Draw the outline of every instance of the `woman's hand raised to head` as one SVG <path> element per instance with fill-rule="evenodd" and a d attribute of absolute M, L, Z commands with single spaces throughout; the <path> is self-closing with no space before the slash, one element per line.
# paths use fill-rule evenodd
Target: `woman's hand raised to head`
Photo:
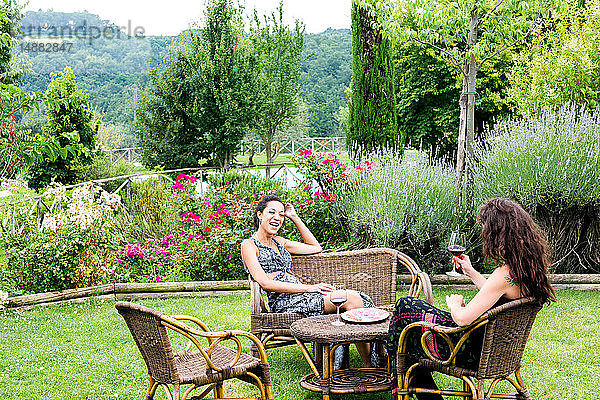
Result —
<path fill-rule="evenodd" d="M 287 202 L 284 205 L 284 212 L 285 216 L 293 220 L 294 219 L 298 217 L 298 215 L 294 207 L 291 203 Z"/>
<path fill-rule="evenodd" d="M 332 285 L 324 283 L 319 283 L 314 285 L 310 285 L 309 290 L 309 292 L 321 293 L 321 294 L 325 295 L 333 291 L 335 289 Z"/>

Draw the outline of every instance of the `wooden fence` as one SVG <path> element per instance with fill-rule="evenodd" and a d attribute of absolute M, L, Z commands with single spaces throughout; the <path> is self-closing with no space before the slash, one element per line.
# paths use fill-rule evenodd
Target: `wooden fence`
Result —
<path fill-rule="evenodd" d="M 345 151 L 346 137 L 307 137 L 305 138 L 298 138 L 284 139 L 274 144 L 273 148 L 279 150 L 279 153 L 286 154 L 293 154 L 301 150 L 310 150 L 314 152 Z M 130 148 L 110 149 L 108 150 L 110 162 L 113 164 L 120 160 L 124 160 L 130 163 L 139 163 L 141 160 L 141 147 L 128 147 Z M 258 140 L 250 140 L 242 142 L 241 155 L 251 155 L 249 154 L 259 155 L 265 153 L 265 146 L 263 142 Z"/>
<path fill-rule="evenodd" d="M 139 147 L 128 147 L 130 148 L 110 149 L 108 150 L 110 162 L 113 164 L 120 160 L 124 160 L 130 163 L 137 163 L 141 162 L 141 156 L 140 152 L 141 148 Z"/>
<path fill-rule="evenodd" d="M 305 138 L 299 138 L 285 139 L 273 145 L 273 149 L 277 148 L 280 154 L 293 154 L 302 150 L 310 150 L 313 152 L 346 151 L 346 137 L 307 137 Z M 265 150 L 264 142 L 257 140 L 247 141 L 242 143 L 241 155 L 248 155 L 252 153 L 256 155 L 264 154 Z"/>

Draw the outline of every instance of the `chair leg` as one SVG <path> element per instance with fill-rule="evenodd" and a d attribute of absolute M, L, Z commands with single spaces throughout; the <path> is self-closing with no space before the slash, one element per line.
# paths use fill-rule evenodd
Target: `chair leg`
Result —
<path fill-rule="evenodd" d="M 274 398 L 273 390 L 271 385 L 266 385 L 265 387 L 266 399 L 264 400 L 273 400 Z"/>
<path fill-rule="evenodd" d="M 214 390 L 214 398 L 217 399 L 221 399 L 225 397 L 224 394 L 223 382 L 220 382 L 216 384 Z"/>
<path fill-rule="evenodd" d="M 153 400 L 154 395 L 158 386 L 158 383 L 154 381 L 154 380 L 151 376 L 149 379 L 149 387 L 147 393 L 145 397 L 145 400 Z"/>
<path fill-rule="evenodd" d="M 473 400 L 474 396 L 473 390 L 472 389 L 472 385 L 463 378 L 463 391 L 466 392 L 471 392 L 471 395 L 469 395 L 463 396 L 463 399 L 466 400 Z"/>
<path fill-rule="evenodd" d="M 485 400 L 485 394 L 484 379 L 480 379 L 477 381 L 476 398 L 478 400 Z"/>
<path fill-rule="evenodd" d="M 522 377 L 520 373 L 520 367 L 515 373 L 515 377 L 518 384 L 518 386 L 513 384 L 516 388 L 518 392 L 516 396 L 518 400 L 532 400 L 532 398 L 529 392 L 522 379 Z"/>
<path fill-rule="evenodd" d="M 252 344 L 251 347 L 251 355 L 256 358 L 259 358 L 259 354 L 258 350 L 254 344 Z M 263 334 L 257 333 L 255 335 L 262 344 L 262 338 Z M 264 343 L 263 344 L 264 346 Z"/>
<path fill-rule="evenodd" d="M 180 388 L 179 384 L 173 384 L 173 400 L 180 400 Z"/>

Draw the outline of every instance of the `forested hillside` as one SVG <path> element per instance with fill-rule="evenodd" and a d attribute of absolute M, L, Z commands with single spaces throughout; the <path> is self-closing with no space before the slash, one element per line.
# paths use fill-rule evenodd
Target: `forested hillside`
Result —
<path fill-rule="evenodd" d="M 151 66 L 160 66 L 174 37 L 141 36 L 131 27 L 118 27 L 114 24 L 88 12 L 66 13 L 39 10 L 27 12 L 22 21 L 22 37 L 17 50 L 31 62 L 31 72 L 24 77 L 23 88 L 28 91 L 45 91 L 50 81 L 51 74 L 61 71 L 66 67 L 71 67 L 78 80 L 78 85 L 89 93 L 91 106 L 104 113 L 104 122 L 113 125 L 125 135 L 122 145 L 133 145 L 135 140 L 133 135 L 134 107 L 137 99 L 146 87 L 148 80 L 148 71 Z M 349 30 L 329 30 L 319 34 L 307 34 L 305 38 L 304 60 L 302 70 L 305 82 L 303 95 L 311 115 L 308 134 L 312 136 L 331 136 L 341 134 L 339 121 L 335 117 L 341 107 L 346 105 L 345 89 L 349 86 L 351 75 L 351 34 Z M 32 126 L 40 126 L 43 121 L 36 121 Z"/>

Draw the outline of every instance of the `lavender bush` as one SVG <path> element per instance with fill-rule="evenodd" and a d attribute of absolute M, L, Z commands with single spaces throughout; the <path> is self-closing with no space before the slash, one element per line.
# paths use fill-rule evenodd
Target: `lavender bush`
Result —
<path fill-rule="evenodd" d="M 555 111 L 548 109 L 538 115 L 501 123 L 495 128 L 484 142 L 476 146 L 475 153 L 479 163 L 475 173 L 474 196 L 475 203 L 480 203 L 486 198 L 500 196 L 516 199 L 532 214 L 547 232 L 554 249 L 554 272 L 600 272 L 600 221 L 600 113 L 572 106 L 565 106 Z"/>
<path fill-rule="evenodd" d="M 430 272 L 447 268 L 447 254 L 440 258 L 440 251 L 444 251 L 448 233 L 452 229 L 454 208 L 456 203 L 455 174 L 451 167 L 443 164 L 430 164 L 424 159 L 418 157 L 409 160 L 393 153 L 383 152 L 368 155 L 369 165 L 343 193 L 336 195 L 336 200 L 352 231 L 367 238 L 373 245 L 397 248 L 408 253 L 417 259 Z M 444 260 L 443 266 L 439 260 Z"/>

